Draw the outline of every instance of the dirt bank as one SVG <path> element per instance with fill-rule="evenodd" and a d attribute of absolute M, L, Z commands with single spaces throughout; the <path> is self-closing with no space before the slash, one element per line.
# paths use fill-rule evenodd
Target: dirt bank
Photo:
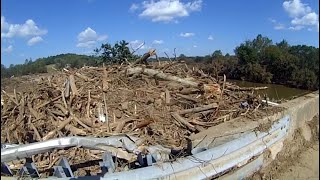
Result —
<path fill-rule="evenodd" d="M 319 179 L 319 116 L 316 116 L 312 121 L 308 122 L 311 132 L 311 138 L 308 142 L 303 135 L 303 131 L 301 128 L 296 130 L 294 136 L 294 140 L 291 142 L 285 142 L 283 151 L 279 153 L 274 161 L 270 165 L 256 173 L 252 176 L 246 179 L 250 180 L 281 179 L 279 180 L 286 179 L 294 180 L 297 179 Z"/>

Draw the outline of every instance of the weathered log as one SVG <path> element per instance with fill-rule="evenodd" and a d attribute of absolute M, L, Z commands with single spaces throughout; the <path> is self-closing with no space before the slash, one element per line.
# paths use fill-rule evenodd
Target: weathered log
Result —
<path fill-rule="evenodd" d="M 140 73 L 162 79 L 172 81 L 178 82 L 184 85 L 194 87 L 199 88 L 205 91 L 205 92 L 209 92 L 215 94 L 220 94 L 221 92 L 219 84 L 205 84 L 199 83 L 184 79 L 179 77 L 164 73 L 163 72 L 151 69 L 138 67 L 134 67 L 136 68 L 128 68 L 126 73 L 129 75 Z"/>
<path fill-rule="evenodd" d="M 133 67 L 135 68 L 131 68 L 127 69 L 127 74 L 130 75 L 138 73 L 142 73 L 147 75 L 152 76 L 166 80 L 179 82 L 179 83 L 190 86 L 194 87 L 198 87 L 199 85 L 199 83 L 194 82 L 186 80 L 182 78 L 174 76 L 167 74 L 164 73 L 156 70 L 144 68 L 138 67 Z"/>
<path fill-rule="evenodd" d="M 146 53 L 140 58 L 131 64 L 131 67 L 141 62 L 146 62 L 147 59 L 152 56 L 156 54 L 156 53 L 155 49 L 150 49 L 152 50 L 148 50 L 150 51 Z"/>

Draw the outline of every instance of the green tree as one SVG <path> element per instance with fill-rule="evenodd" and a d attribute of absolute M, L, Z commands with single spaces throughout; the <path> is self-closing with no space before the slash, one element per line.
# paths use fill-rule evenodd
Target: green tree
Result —
<path fill-rule="evenodd" d="M 96 48 L 94 51 L 99 58 L 100 58 L 102 63 L 110 64 L 114 64 L 116 63 L 120 64 L 126 61 L 132 61 L 138 58 L 134 54 L 133 56 L 128 47 L 129 42 L 128 44 L 127 42 L 123 40 L 119 42 L 116 42 L 113 47 L 110 43 L 102 44 L 100 48 Z"/>
<path fill-rule="evenodd" d="M 212 58 L 215 59 L 223 57 L 222 51 L 220 50 L 215 50 L 212 55 Z"/>

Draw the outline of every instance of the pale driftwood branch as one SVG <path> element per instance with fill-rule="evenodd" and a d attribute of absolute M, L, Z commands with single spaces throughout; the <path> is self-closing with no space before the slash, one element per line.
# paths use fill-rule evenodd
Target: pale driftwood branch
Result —
<path fill-rule="evenodd" d="M 165 92 L 165 100 L 166 104 L 170 104 L 171 98 L 171 96 L 169 90 L 166 89 Z"/>
<path fill-rule="evenodd" d="M 146 62 L 147 59 L 152 56 L 156 54 L 156 50 L 154 49 L 150 49 L 152 50 L 148 50 L 150 51 L 146 53 L 140 58 L 131 64 L 131 66 L 133 66 L 141 62 Z"/>
<path fill-rule="evenodd" d="M 28 123 L 29 125 L 33 130 L 35 134 L 38 141 L 41 141 L 42 140 L 41 136 L 39 132 L 32 122 L 31 121 L 31 114 L 28 119 Z"/>
<path fill-rule="evenodd" d="M 224 73 L 223 77 L 224 77 L 223 81 L 224 79 L 223 84 L 222 90 L 220 98 L 222 98 L 225 87 L 226 81 L 226 75 Z"/>
<path fill-rule="evenodd" d="M 172 117 L 176 120 L 184 125 L 189 128 L 189 129 L 194 131 L 195 129 L 195 127 L 182 117 L 177 113 L 171 113 Z"/>
<path fill-rule="evenodd" d="M 161 71 L 166 72 L 164 71 L 171 67 L 180 63 L 183 63 L 183 61 L 179 62 L 180 61 L 176 61 L 172 63 L 170 63 L 166 65 L 161 69 L 163 70 Z"/>
<path fill-rule="evenodd" d="M 87 118 L 90 118 L 90 102 L 91 100 L 90 93 L 91 95 L 90 90 L 88 90 L 88 97 L 86 111 L 88 112 L 86 114 Z"/>
<path fill-rule="evenodd" d="M 77 128 L 69 124 L 68 123 L 65 127 L 65 129 L 70 131 L 73 135 L 86 135 L 86 132 L 82 129 Z"/>
<path fill-rule="evenodd" d="M 175 94 L 179 97 L 184 98 L 184 99 L 192 101 L 197 103 L 200 101 L 198 99 L 185 95 L 176 93 L 178 94 Z"/>
<path fill-rule="evenodd" d="M 71 74 L 69 77 L 70 86 L 73 94 L 74 96 L 78 96 L 79 94 L 75 84 L 75 80 L 74 75 Z"/>
<path fill-rule="evenodd" d="M 8 95 L 6 91 L 2 90 L 3 93 L 13 102 L 17 105 L 19 105 L 17 101 L 15 99 L 14 101 L 14 97 L 13 99 L 9 94 Z"/>
<path fill-rule="evenodd" d="M 93 80 L 86 76 L 77 72 L 76 71 L 75 75 L 80 78 L 84 80 L 85 81 L 93 81 Z"/>
<path fill-rule="evenodd" d="M 64 94 L 65 98 L 68 98 L 70 95 L 70 80 L 68 79 L 66 79 L 65 83 L 65 87 Z"/>
<path fill-rule="evenodd" d="M 131 45 L 130 43 L 130 46 L 133 51 L 131 54 L 133 54 L 137 51 L 144 46 L 145 42 L 144 42 L 140 45 L 138 46 L 140 47 L 138 47 L 134 50 Z"/>
<path fill-rule="evenodd" d="M 56 97 L 44 103 L 39 105 L 40 106 L 35 107 L 35 110 L 37 110 L 51 103 L 52 102 L 53 102 L 61 98 L 61 96 L 57 96 L 59 97 Z"/>
<path fill-rule="evenodd" d="M 164 52 L 167 57 L 171 62 L 172 60 L 171 59 L 166 52 Z"/>
<path fill-rule="evenodd" d="M 269 88 L 267 87 L 236 87 L 230 86 L 228 87 L 227 88 L 227 89 L 232 90 L 247 91 L 249 91 L 256 90 L 254 91 L 259 90 L 264 90 Z"/>
<path fill-rule="evenodd" d="M 69 111 L 64 107 L 60 104 L 56 104 L 58 103 L 55 104 L 53 105 L 62 111 L 64 115 L 68 115 Z"/>
<path fill-rule="evenodd" d="M 203 106 L 190 109 L 182 110 L 178 112 L 178 114 L 182 114 L 180 115 L 191 113 L 195 113 L 208 110 L 211 109 L 217 108 L 218 106 L 218 104 L 216 103 L 211 103 L 213 104 L 205 105 Z"/>
<path fill-rule="evenodd" d="M 72 118 L 67 118 L 69 119 L 65 120 L 60 124 L 59 125 L 57 128 L 52 131 L 50 131 L 47 135 L 42 138 L 43 141 L 47 140 L 53 137 L 58 131 L 62 130 L 65 126 L 71 122 Z"/>

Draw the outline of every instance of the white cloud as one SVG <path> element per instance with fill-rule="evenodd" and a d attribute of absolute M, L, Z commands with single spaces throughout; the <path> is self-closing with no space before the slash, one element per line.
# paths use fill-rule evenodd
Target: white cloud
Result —
<path fill-rule="evenodd" d="M 89 27 L 83 31 L 79 33 L 78 37 L 78 41 L 80 42 L 84 42 L 93 40 L 97 40 L 98 36 L 96 32 Z"/>
<path fill-rule="evenodd" d="M 268 19 L 273 23 L 276 23 L 277 21 L 275 19 L 271 18 Z"/>
<path fill-rule="evenodd" d="M 10 45 L 8 47 L 3 49 L 3 51 L 7 53 L 11 53 L 13 51 L 13 47 L 14 46 Z"/>
<path fill-rule="evenodd" d="M 162 40 L 155 40 L 151 43 L 154 44 L 163 44 L 165 42 Z"/>
<path fill-rule="evenodd" d="M 43 41 L 43 40 L 40 36 L 37 36 L 32 38 L 26 43 L 30 46 L 31 46 Z"/>
<path fill-rule="evenodd" d="M 292 24 L 297 25 L 317 25 L 318 21 L 319 23 L 318 15 L 314 12 L 310 13 L 309 13 L 305 15 L 300 18 L 294 18 L 291 22 Z"/>
<path fill-rule="evenodd" d="M 76 47 L 83 48 L 93 48 L 94 46 L 95 44 L 96 46 L 96 41 L 89 41 L 85 42 L 79 42 L 76 46 Z"/>
<path fill-rule="evenodd" d="M 161 0 L 157 1 L 151 0 L 149 1 L 144 1 L 141 6 L 142 6 L 143 11 L 138 15 L 141 17 L 147 18 L 154 22 L 178 22 L 176 19 L 189 16 L 191 12 L 198 11 L 200 11 L 202 6 L 202 0 L 196 0 L 192 2 L 180 2 L 180 0 Z M 132 5 L 131 4 L 131 8 L 136 9 L 136 7 Z"/>
<path fill-rule="evenodd" d="M 306 4 L 301 3 L 300 0 L 291 0 L 283 2 L 283 7 L 287 13 L 288 13 L 290 17 L 297 17 L 303 15 L 304 15 L 311 12 L 311 8 Z"/>
<path fill-rule="evenodd" d="M 47 30 L 43 29 L 40 29 L 32 19 L 27 20 L 24 24 L 11 24 L 7 22 L 4 16 L 1 16 L 1 37 L 8 38 L 19 37 L 38 36 L 47 34 Z"/>
<path fill-rule="evenodd" d="M 269 21 L 273 24 L 274 24 L 274 27 L 272 27 L 276 30 L 279 30 L 286 29 L 286 26 L 284 24 L 277 22 L 277 20 L 270 18 L 269 17 Z"/>
<path fill-rule="evenodd" d="M 212 35 L 209 35 L 208 40 L 213 40 L 213 39 Z"/>
<path fill-rule="evenodd" d="M 133 12 L 137 10 L 138 8 L 139 10 L 139 5 L 134 3 L 130 6 L 129 11 L 132 12 Z"/>
<path fill-rule="evenodd" d="M 186 32 L 188 33 L 180 33 L 180 36 L 183 37 L 190 37 L 195 35 L 196 34 L 192 33 Z"/>
<path fill-rule="evenodd" d="M 283 7 L 290 17 L 294 19 L 291 20 L 292 27 L 289 27 L 290 30 L 300 30 L 304 28 L 304 26 L 314 26 L 317 28 L 318 28 L 319 20 L 318 14 L 317 13 L 312 11 L 311 7 L 308 6 L 308 4 L 304 4 L 299 0 L 288 0 L 283 3 Z"/>
<path fill-rule="evenodd" d="M 298 31 L 304 28 L 304 26 L 302 26 L 298 25 L 298 26 L 289 27 L 289 30 Z"/>
<path fill-rule="evenodd" d="M 278 23 L 276 25 L 275 23 L 274 29 L 277 30 L 285 29 L 286 28 L 284 24 Z"/>
<path fill-rule="evenodd" d="M 3 32 L 8 30 L 9 28 L 9 23 L 7 22 L 6 21 L 4 16 L 1 16 L 1 33 L 3 33 Z"/>
<path fill-rule="evenodd" d="M 94 47 L 94 45 L 98 42 L 100 42 L 105 40 L 109 37 L 106 35 L 98 35 L 94 30 L 89 27 L 88 28 L 78 34 L 77 38 L 78 40 L 78 44 L 75 46 L 82 48 L 90 48 Z"/>
<path fill-rule="evenodd" d="M 197 48 L 197 45 L 193 45 L 194 48 Z"/>
<path fill-rule="evenodd" d="M 98 37 L 97 40 L 98 41 L 104 41 L 109 37 L 106 35 L 102 35 Z"/>

